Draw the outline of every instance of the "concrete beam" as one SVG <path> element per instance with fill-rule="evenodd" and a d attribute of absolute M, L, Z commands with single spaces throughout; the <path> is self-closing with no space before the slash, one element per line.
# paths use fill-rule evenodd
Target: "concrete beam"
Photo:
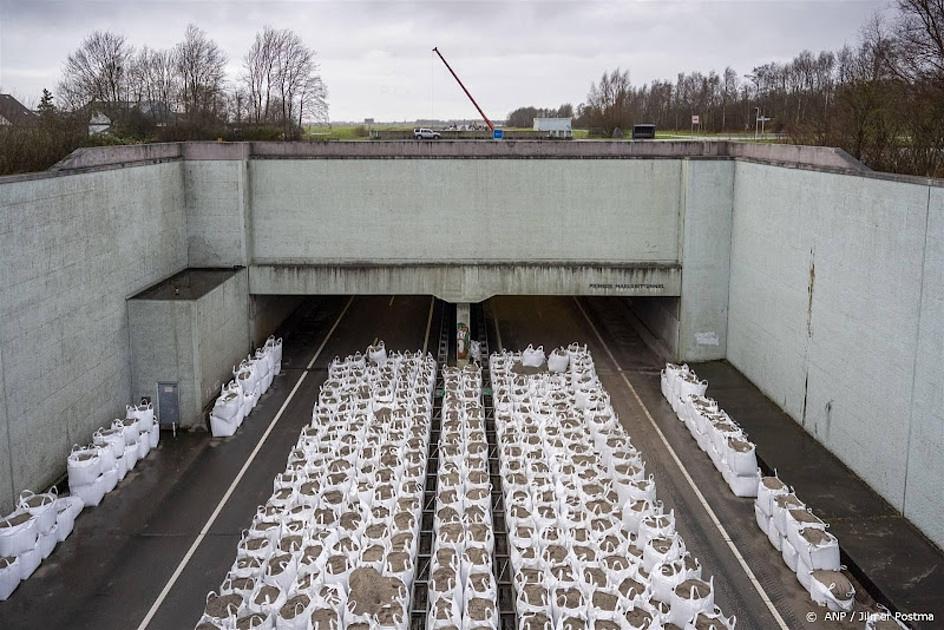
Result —
<path fill-rule="evenodd" d="M 540 264 L 504 263 L 473 264 L 437 263 L 413 264 L 407 263 L 359 264 L 327 262 L 323 264 L 291 265 L 275 264 L 251 265 L 249 269 L 250 293 L 298 295 L 393 294 L 433 295 L 450 302 L 478 302 L 495 295 L 583 295 L 606 296 L 679 296 L 681 288 L 681 266 L 672 264 L 638 264 L 608 265 L 600 263 Z"/>

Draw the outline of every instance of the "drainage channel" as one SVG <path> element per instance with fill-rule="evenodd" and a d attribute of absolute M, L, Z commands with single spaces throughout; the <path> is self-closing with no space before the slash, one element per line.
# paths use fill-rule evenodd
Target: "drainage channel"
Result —
<path fill-rule="evenodd" d="M 410 630 L 426 630 L 429 601 L 428 596 L 433 538 L 433 525 L 435 512 L 439 457 L 438 452 L 442 419 L 443 387 L 442 368 L 447 365 L 449 354 L 450 333 L 451 329 L 445 322 L 447 309 L 445 304 L 440 304 L 440 313 L 439 336 L 437 354 L 437 372 L 434 396 L 424 493 L 417 559 L 416 564 L 417 570 L 414 578 L 410 617 Z"/>
<path fill-rule="evenodd" d="M 498 593 L 499 630 L 517 630 L 517 615 L 504 505 L 500 472 L 499 452 L 496 434 L 493 397 L 489 371 L 489 352 L 487 328 L 484 305 L 480 303 L 472 305 L 473 320 L 482 358 L 482 385 L 483 405 L 485 413 L 485 429 L 489 455 L 488 460 L 491 489 L 491 504 L 494 540 L 493 566 Z"/>

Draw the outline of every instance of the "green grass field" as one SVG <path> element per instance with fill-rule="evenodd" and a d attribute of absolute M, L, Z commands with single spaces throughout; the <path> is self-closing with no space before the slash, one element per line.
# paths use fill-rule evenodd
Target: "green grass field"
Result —
<path fill-rule="evenodd" d="M 307 125 L 305 131 L 305 140 L 327 140 L 370 141 L 370 130 L 409 131 L 414 127 L 404 123 L 379 123 L 368 126 L 364 124 L 329 124 Z M 762 138 L 755 140 L 753 132 L 697 132 L 693 133 L 689 130 L 658 130 L 656 134 L 656 140 L 681 140 L 693 138 L 706 139 L 753 141 L 765 143 L 783 141 L 772 134 L 767 134 Z M 573 133 L 576 140 L 590 140 L 588 129 L 574 129 Z M 517 128 L 505 128 L 509 131 L 520 130 Z M 592 138 L 601 140 L 604 138 Z"/>

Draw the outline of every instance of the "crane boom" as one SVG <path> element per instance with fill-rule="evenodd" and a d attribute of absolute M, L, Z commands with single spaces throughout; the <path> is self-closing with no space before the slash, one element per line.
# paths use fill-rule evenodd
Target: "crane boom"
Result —
<path fill-rule="evenodd" d="M 495 127 L 491 120 L 486 115 L 471 94 L 445 59 L 438 49 L 438 47 L 434 47 L 432 50 L 437 54 L 472 103 L 487 125 L 490 131 L 494 131 Z"/>

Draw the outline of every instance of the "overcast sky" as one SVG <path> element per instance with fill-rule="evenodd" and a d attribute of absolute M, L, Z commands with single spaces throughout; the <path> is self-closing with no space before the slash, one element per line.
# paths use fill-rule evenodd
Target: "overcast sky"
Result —
<path fill-rule="evenodd" d="M 437 44 L 489 116 L 500 119 L 518 105 L 553 106 L 584 101 L 590 84 L 605 70 L 618 66 L 629 69 L 633 82 L 675 77 L 678 71 L 721 69 L 730 64 L 742 75 L 763 62 L 787 60 L 804 48 L 816 51 L 855 42 L 862 24 L 888 3 L 862 0 L 747 2 L 522 1 L 488 2 L 322 0 L 318 1 L 212 0 L 171 1 L 153 0 L 0 0 L 0 87 L 34 106 L 43 87 L 55 88 L 64 58 L 94 29 L 121 32 L 136 46 L 169 47 L 180 39 L 189 21 L 198 24 L 227 51 L 231 78 L 239 77 L 241 61 L 256 31 L 264 25 L 293 28 L 317 52 L 328 91 L 331 120 L 412 120 L 416 118 L 474 118 L 475 112 L 431 50 Z"/>

